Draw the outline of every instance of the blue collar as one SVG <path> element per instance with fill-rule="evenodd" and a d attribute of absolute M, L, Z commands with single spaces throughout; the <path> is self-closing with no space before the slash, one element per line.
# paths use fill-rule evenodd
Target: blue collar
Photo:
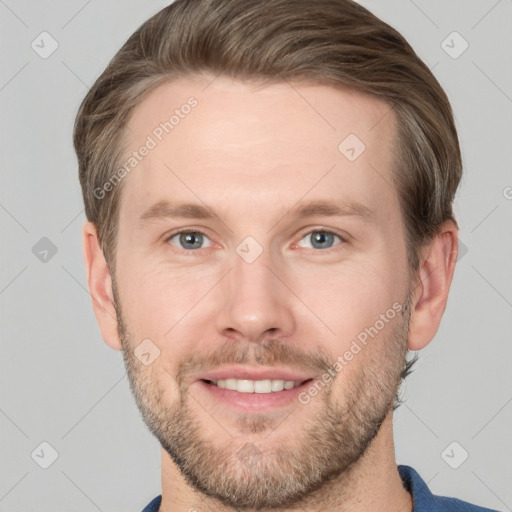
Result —
<path fill-rule="evenodd" d="M 453 498 L 437 496 L 433 495 L 424 481 L 416 471 L 412 467 L 405 465 L 398 465 L 398 471 L 406 490 L 412 494 L 414 503 L 413 512 L 499 512 L 492 509 L 484 508 Z M 161 502 L 161 495 L 151 501 L 142 512 L 158 512 Z"/>

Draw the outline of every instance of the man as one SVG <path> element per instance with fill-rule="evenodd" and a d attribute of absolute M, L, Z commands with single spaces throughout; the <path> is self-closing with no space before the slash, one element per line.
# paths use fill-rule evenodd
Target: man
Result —
<path fill-rule="evenodd" d="M 410 511 L 489 511 L 454 498 L 435 497 L 413 467 L 395 465 L 392 420 L 400 386 L 415 360 L 407 361 L 407 350 L 422 350 L 434 337 L 444 312 L 457 256 L 457 226 L 451 206 L 461 175 L 461 156 L 450 105 L 439 83 L 398 32 L 350 0 L 178 0 L 144 23 L 128 40 L 90 90 L 77 115 L 74 138 L 87 217 L 83 235 L 87 279 L 104 342 L 123 353 L 132 390 L 145 422 L 162 445 L 162 493 L 144 511 L 324 510 L 357 512 L 369 510 Z"/>

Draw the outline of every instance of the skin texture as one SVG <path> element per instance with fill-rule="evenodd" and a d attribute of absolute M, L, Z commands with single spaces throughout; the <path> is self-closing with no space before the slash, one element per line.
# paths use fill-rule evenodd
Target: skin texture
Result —
<path fill-rule="evenodd" d="M 99 246 L 95 226 L 87 222 L 83 230 L 84 255 L 93 304 L 105 343 L 123 352 L 132 390 L 147 425 L 162 443 L 162 511 L 300 510 L 313 511 L 412 510 L 412 498 L 402 485 L 394 457 L 392 410 L 407 349 L 418 350 L 433 340 L 445 308 L 457 254 L 457 226 L 445 222 L 436 238 L 423 249 L 417 284 L 409 279 L 402 217 L 392 180 L 395 116 L 381 100 L 351 91 L 321 85 L 279 83 L 264 87 L 220 77 L 189 77 L 160 85 L 136 108 L 129 123 L 127 147 L 135 151 L 171 113 L 193 96 L 198 103 L 123 180 L 114 284 Z M 307 405 L 297 401 L 277 409 L 245 412 L 215 400 L 196 378 L 203 372 L 236 363 L 249 368 L 276 367 L 300 370 L 318 380 L 364 329 L 375 324 L 395 303 L 402 308 Z M 374 213 L 369 221 L 357 215 L 296 217 L 293 210 L 313 200 L 360 203 Z M 141 215 L 161 200 L 193 203 L 207 207 L 216 214 L 212 219 L 158 217 L 140 221 Z M 337 148 L 348 134 L 356 134 L 367 148 L 355 161 L 349 161 Z M 236 250 L 249 235 L 263 252 L 250 264 Z M 142 364 L 135 349 L 148 338 L 151 353 L 158 356 L 148 365 Z M 180 227 L 205 234 L 188 242 L 175 233 Z M 314 245 L 317 232 L 334 232 L 322 245 Z"/>

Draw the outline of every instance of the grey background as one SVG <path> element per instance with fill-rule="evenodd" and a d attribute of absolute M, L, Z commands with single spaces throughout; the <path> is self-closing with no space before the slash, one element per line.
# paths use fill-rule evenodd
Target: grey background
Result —
<path fill-rule="evenodd" d="M 105 0 L 42 1 L 0 0 L 0 23 L 2 62 L 0 86 L 2 152 L 1 156 L 0 221 L 2 232 L 0 278 L 1 334 L 0 381 L 0 511 L 138 511 L 161 490 L 159 444 L 148 434 L 131 397 L 120 353 L 110 350 L 102 341 L 88 295 L 82 257 L 81 228 L 85 219 L 72 143 L 72 125 L 80 100 L 127 37 L 148 17 L 166 5 L 165 1 Z M 465 174 L 455 204 L 463 246 L 445 316 L 436 339 L 421 353 L 416 369 L 402 390 L 407 401 L 395 413 L 396 462 L 412 465 L 428 483 L 433 493 L 453 496 L 503 511 L 512 509 L 512 342 L 512 188 L 512 72 L 512 4 L 510 0 L 453 1 L 399 0 L 387 1 L 367 0 L 360 2 L 402 32 L 439 79 L 452 101 L 464 156 Z M 30 47 L 43 31 L 48 31 L 60 46 L 45 60 Z M 47 441 L 59 455 L 47 470 L 38 465 L 51 462 L 51 450 L 39 443 Z M 453 58 L 463 47 L 463 39 L 446 37 L 456 30 L 470 45 L 464 53 Z M 456 469 L 451 468 L 463 459 L 464 449 L 470 456 Z"/>

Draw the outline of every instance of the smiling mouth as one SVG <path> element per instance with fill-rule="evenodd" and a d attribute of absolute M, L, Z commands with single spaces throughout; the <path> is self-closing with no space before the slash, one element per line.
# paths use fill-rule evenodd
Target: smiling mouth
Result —
<path fill-rule="evenodd" d="M 249 394 L 255 393 L 262 394 L 269 394 L 279 392 L 296 388 L 313 380 L 312 378 L 301 381 L 296 381 L 277 379 L 253 380 L 230 378 L 215 381 L 202 379 L 203 382 L 217 387 L 223 389 Z"/>

